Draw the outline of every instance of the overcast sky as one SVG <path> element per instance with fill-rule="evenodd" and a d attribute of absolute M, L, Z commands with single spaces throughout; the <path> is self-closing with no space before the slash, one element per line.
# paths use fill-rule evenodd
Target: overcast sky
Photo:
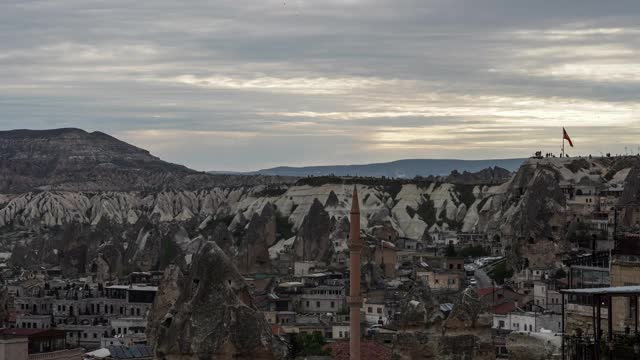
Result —
<path fill-rule="evenodd" d="M 569 154 L 638 152 L 640 138 L 640 1 L 571 0 L 268 0 L 146 1 L 90 0 L 0 0 L 0 129 L 75 127 L 106 132 L 148 150 L 161 158 L 202 170 L 252 170 L 273 166 L 365 163 L 406 158 L 461 158 L 465 159 L 523 157 L 537 150 L 559 152 L 563 124 L 577 145 Z"/>

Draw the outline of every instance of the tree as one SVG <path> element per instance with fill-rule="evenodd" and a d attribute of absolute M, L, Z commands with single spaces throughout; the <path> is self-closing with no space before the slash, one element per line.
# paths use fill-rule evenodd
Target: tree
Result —
<path fill-rule="evenodd" d="M 485 248 L 480 245 L 477 245 L 473 246 L 468 246 L 462 249 L 458 252 L 458 255 L 464 257 L 479 257 L 491 255 L 490 254 Z"/>
<path fill-rule="evenodd" d="M 303 333 L 295 334 L 292 339 L 291 351 L 294 357 L 317 356 L 326 356 L 330 355 L 330 351 L 323 348 L 326 343 L 324 338 L 321 333 L 317 332 L 312 333 L 314 334 Z"/>
<path fill-rule="evenodd" d="M 565 271 L 561 268 L 560 268 L 554 273 L 553 278 L 556 279 L 562 279 L 566 277 L 567 277 L 567 275 Z"/>
<path fill-rule="evenodd" d="M 488 275 L 494 280 L 495 280 L 497 284 L 504 284 L 505 280 L 511 278 L 515 272 L 511 268 L 507 266 L 506 262 L 502 262 L 497 265 L 490 271 Z"/>
<path fill-rule="evenodd" d="M 446 250 L 445 255 L 447 257 L 455 257 L 456 255 L 456 253 L 454 245 L 451 243 L 449 243 Z"/>

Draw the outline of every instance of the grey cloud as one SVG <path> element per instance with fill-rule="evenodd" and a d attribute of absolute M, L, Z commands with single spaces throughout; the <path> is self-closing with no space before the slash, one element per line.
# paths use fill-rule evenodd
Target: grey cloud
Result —
<path fill-rule="evenodd" d="M 610 2 L 598 0 L 527 1 L 523 0 L 331 0 L 199 1 L 179 2 L 160 0 L 154 2 L 65 0 L 55 1 L 7 0 L 0 5 L 0 127 L 7 129 L 20 127 L 39 128 L 70 126 L 113 133 L 174 162 L 202 169 L 246 170 L 282 164 L 300 165 L 381 161 L 407 157 L 459 157 L 463 158 L 524 156 L 541 146 L 553 146 L 557 130 L 550 125 L 587 123 L 590 127 L 572 129 L 588 143 L 578 150 L 586 152 L 632 146 L 639 123 L 632 115 L 639 109 L 640 80 L 624 76 L 638 70 L 640 3 L 633 0 Z M 501 127 L 505 132 L 489 130 L 467 137 L 463 130 Z M 501 140 L 520 136 L 528 142 L 503 144 Z M 425 139 L 399 140 L 415 133 L 424 134 Z M 390 140 L 389 128 L 399 135 Z M 435 139 L 433 133 L 452 135 Z"/>

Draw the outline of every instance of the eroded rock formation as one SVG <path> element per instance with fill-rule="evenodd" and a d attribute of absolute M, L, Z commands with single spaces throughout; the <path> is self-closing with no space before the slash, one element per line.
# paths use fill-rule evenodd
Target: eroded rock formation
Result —
<path fill-rule="evenodd" d="M 187 273 L 175 267 L 170 267 L 166 272 L 151 314 L 153 324 L 149 329 L 149 338 L 155 349 L 156 358 L 166 360 L 239 359 L 274 359 L 271 328 L 260 311 L 255 307 L 247 285 L 235 266 L 215 242 L 206 242 L 195 255 Z"/>
<path fill-rule="evenodd" d="M 331 245 L 329 238 L 331 226 L 329 216 L 321 202 L 315 198 L 307 215 L 303 221 L 295 241 L 295 254 L 298 259 L 303 260 L 325 260 L 330 255 Z"/>

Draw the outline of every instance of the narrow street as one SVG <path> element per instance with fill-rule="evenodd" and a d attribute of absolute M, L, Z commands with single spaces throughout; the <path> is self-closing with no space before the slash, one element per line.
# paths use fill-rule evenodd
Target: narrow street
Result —
<path fill-rule="evenodd" d="M 486 288 L 494 286 L 492 280 L 483 269 L 478 267 L 477 264 L 473 263 L 475 264 L 471 264 L 475 270 L 475 272 L 474 276 L 477 281 L 477 287 L 480 288 Z"/>

